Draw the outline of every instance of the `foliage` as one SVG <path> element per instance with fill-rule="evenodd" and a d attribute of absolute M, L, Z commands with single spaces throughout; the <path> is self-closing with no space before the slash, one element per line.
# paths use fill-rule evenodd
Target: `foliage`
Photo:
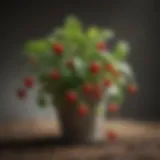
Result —
<path fill-rule="evenodd" d="M 126 61 L 128 56 L 129 50 L 129 46 L 126 42 L 122 41 L 118 41 L 112 44 L 114 40 L 114 32 L 109 29 L 105 29 L 93 26 L 85 30 L 83 26 L 78 19 L 74 16 L 69 16 L 65 21 L 63 26 L 54 30 L 50 35 L 41 39 L 33 40 L 26 42 L 24 47 L 24 51 L 30 62 L 33 71 L 33 75 L 36 75 L 41 85 L 41 91 L 38 100 L 39 104 L 44 105 L 46 100 L 42 97 L 46 93 L 52 95 L 60 95 L 65 98 L 66 91 L 69 95 L 69 101 L 73 101 L 73 97 L 76 95 L 79 99 L 78 103 L 84 102 L 83 95 L 83 86 L 86 94 L 89 90 L 90 85 L 93 91 L 87 94 L 94 96 L 98 88 L 100 93 L 94 98 L 102 98 L 98 96 L 103 94 L 103 89 L 108 89 L 110 103 L 114 103 L 121 104 L 124 98 L 124 94 L 129 85 L 135 85 L 134 75 L 130 66 Z M 74 96 L 73 93 L 77 93 Z M 68 92 L 70 91 L 70 95 Z"/>

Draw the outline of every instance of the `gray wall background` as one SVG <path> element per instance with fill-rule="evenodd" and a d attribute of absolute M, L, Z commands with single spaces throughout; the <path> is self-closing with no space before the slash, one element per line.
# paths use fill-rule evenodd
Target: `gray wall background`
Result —
<path fill-rule="evenodd" d="M 63 19 L 70 13 L 74 13 L 87 25 L 97 24 L 101 26 L 106 26 L 115 30 L 118 38 L 121 38 L 129 41 L 132 47 L 132 52 L 129 60 L 134 68 L 140 87 L 140 94 L 136 97 L 128 97 L 121 110 L 121 116 L 126 117 L 143 120 L 160 120 L 159 86 L 159 77 L 158 77 L 160 65 L 158 61 L 159 56 L 158 31 L 158 8 L 156 2 L 158 1 L 146 0 L 133 0 L 91 1 L 88 0 L 84 1 L 72 1 L 74 2 L 66 1 L 46 1 L 15 0 L 10 2 L 6 1 L 1 4 L 0 25 L 0 69 L 1 73 L 0 80 L 0 121 L 16 120 L 36 118 L 52 118 L 57 113 L 50 107 L 43 109 L 39 109 L 35 103 L 34 98 L 36 94 L 36 90 L 30 93 L 28 98 L 23 102 L 17 100 L 14 92 L 21 83 L 22 78 L 27 74 L 25 63 L 21 56 L 21 51 L 23 44 L 26 40 L 47 34 L 56 26 L 61 24 Z"/>

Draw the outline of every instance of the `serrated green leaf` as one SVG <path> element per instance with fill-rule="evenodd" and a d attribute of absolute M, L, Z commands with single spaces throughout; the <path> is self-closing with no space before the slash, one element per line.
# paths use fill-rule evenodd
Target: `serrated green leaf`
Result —
<path fill-rule="evenodd" d="M 120 60 L 124 60 L 128 57 L 129 49 L 129 44 L 128 43 L 123 41 L 118 41 L 120 42 L 117 42 L 114 52 L 113 56 L 117 59 Z"/>
<path fill-rule="evenodd" d="M 110 29 L 104 29 L 106 30 L 102 30 L 101 34 L 102 36 L 100 37 L 104 40 L 107 40 L 111 39 L 115 36 L 114 32 Z"/>
<path fill-rule="evenodd" d="M 125 87 L 127 84 L 126 78 L 124 76 L 120 76 L 117 80 L 117 84 L 122 87 Z"/>
<path fill-rule="evenodd" d="M 84 44 L 85 42 L 85 35 L 83 33 L 83 29 L 82 25 L 79 20 L 75 17 L 74 16 L 70 16 L 70 18 L 69 16 L 65 22 L 63 30 L 64 32 L 64 36 L 66 41 L 71 41 L 70 44 L 71 42 L 74 46 L 75 43 L 79 45 Z"/>
<path fill-rule="evenodd" d="M 118 62 L 117 65 L 117 67 L 121 73 L 127 83 L 130 82 L 134 82 L 134 76 L 133 71 L 130 65 L 126 62 Z"/>
<path fill-rule="evenodd" d="M 66 30 L 73 30 L 71 29 L 76 30 L 81 30 L 82 25 L 81 25 L 80 21 L 75 17 L 77 16 L 75 16 L 71 15 L 73 16 L 68 16 L 68 17 L 65 22 L 64 27 Z"/>
<path fill-rule="evenodd" d="M 50 47 L 50 43 L 46 40 L 31 40 L 33 41 L 29 41 L 25 44 L 24 49 L 25 53 L 28 54 L 43 54 L 47 52 L 48 50 L 49 52 Z"/>
<path fill-rule="evenodd" d="M 114 64 L 116 63 L 116 59 L 111 55 L 113 54 L 108 53 L 104 53 L 103 55 L 102 53 L 102 58 L 104 59 L 102 59 L 105 63 Z"/>
<path fill-rule="evenodd" d="M 120 87 L 122 86 L 114 85 L 112 86 L 108 89 L 108 91 L 109 101 L 113 103 L 113 102 L 118 104 L 122 104 L 124 99 L 124 95 L 123 88 Z"/>
<path fill-rule="evenodd" d="M 88 29 L 87 33 L 87 37 L 92 40 L 99 40 L 100 33 L 100 29 L 97 27 L 92 27 Z"/>

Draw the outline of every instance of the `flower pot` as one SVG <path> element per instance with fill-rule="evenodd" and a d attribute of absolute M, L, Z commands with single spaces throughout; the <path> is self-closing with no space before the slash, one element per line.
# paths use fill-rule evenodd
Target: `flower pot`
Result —
<path fill-rule="evenodd" d="M 88 144 L 98 142 L 103 142 L 105 139 L 104 125 L 105 119 L 105 114 L 107 106 L 106 105 L 107 103 L 107 99 L 106 94 L 102 99 L 97 102 L 91 103 L 89 103 L 93 106 L 90 106 L 88 115 L 84 117 L 79 116 L 76 111 L 76 105 L 70 105 L 66 103 L 61 101 L 62 100 L 55 99 L 55 104 L 57 108 L 62 131 L 63 137 L 67 142 L 77 144 Z"/>

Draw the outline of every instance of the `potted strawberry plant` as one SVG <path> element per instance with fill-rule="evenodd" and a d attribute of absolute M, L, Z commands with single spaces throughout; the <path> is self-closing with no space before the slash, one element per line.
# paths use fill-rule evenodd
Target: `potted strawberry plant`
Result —
<path fill-rule="evenodd" d="M 25 77 L 24 84 L 25 87 L 18 90 L 18 96 L 23 99 L 26 95 L 26 88 L 33 88 L 37 82 L 39 89 L 37 100 L 40 106 L 46 106 L 46 96 L 51 98 L 53 105 L 57 109 L 59 116 L 64 136 L 71 142 L 91 142 L 101 140 L 104 138 L 103 125 L 105 118 L 105 111 L 113 112 L 117 111 L 119 107 L 122 103 L 124 98 L 124 93 L 128 91 L 133 94 L 137 91 L 133 73 L 131 68 L 125 59 L 128 57 L 129 47 L 127 43 L 121 40 L 114 42 L 114 35 L 112 31 L 108 29 L 99 28 L 93 26 L 85 30 L 79 20 L 75 16 L 70 16 L 65 20 L 64 25 L 56 29 L 50 35 L 40 39 L 27 41 L 25 44 L 24 50 L 31 68 L 33 72 L 32 76 Z"/>

